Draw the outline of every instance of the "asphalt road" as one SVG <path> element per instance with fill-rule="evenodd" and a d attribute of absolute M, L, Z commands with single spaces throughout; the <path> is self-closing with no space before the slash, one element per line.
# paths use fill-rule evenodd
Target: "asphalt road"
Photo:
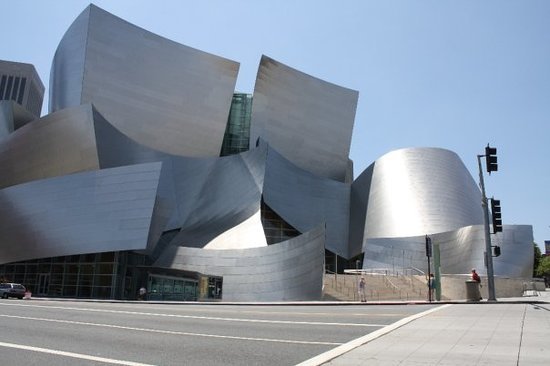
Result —
<path fill-rule="evenodd" d="M 111 364 L 134 365 L 294 365 L 408 316 L 429 309 L 431 305 L 322 305 L 226 305 L 81 302 L 6 299 L 0 301 L 0 364 L 11 365 L 100 365 Z"/>

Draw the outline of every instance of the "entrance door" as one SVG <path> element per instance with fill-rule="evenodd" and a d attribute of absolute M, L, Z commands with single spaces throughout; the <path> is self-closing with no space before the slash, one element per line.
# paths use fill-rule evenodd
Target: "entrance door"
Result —
<path fill-rule="evenodd" d="M 47 295 L 49 290 L 50 276 L 49 272 L 48 274 L 39 274 L 38 285 L 37 291 L 37 295 Z"/>

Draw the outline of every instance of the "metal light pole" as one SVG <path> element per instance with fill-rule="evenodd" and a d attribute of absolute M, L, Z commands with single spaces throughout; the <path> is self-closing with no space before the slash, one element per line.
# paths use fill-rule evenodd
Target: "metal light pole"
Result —
<path fill-rule="evenodd" d="M 482 192 L 482 205 L 484 213 L 485 249 L 485 257 L 487 269 L 488 289 L 488 301 L 496 301 L 494 281 L 493 262 L 492 250 L 490 234 L 489 222 L 488 201 L 486 196 L 483 175 L 481 160 L 486 155 L 477 155 L 479 170 L 480 183 L 480 187 Z"/>

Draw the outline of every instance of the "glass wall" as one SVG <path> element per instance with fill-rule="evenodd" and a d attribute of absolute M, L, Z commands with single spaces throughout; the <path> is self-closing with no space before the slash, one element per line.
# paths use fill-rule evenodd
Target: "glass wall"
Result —
<path fill-rule="evenodd" d="M 239 93 L 233 95 L 231 107 L 225 133 L 220 154 L 220 156 L 225 156 L 240 153 L 249 149 L 250 123 L 251 117 L 252 99 L 252 95 Z"/>
<path fill-rule="evenodd" d="M 116 298 L 133 299 L 137 290 L 137 282 L 146 274 L 147 260 L 145 256 L 129 252 L 107 252 L 48 258 L 0 265 L 0 281 L 21 283 L 35 296 L 70 297 L 81 298 L 112 299 Z"/>
<path fill-rule="evenodd" d="M 149 278 L 147 287 L 148 293 L 146 299 L 148 300 L 189 301 L 197 301 L 197 287 L 198 281 L 194 279 L 156 275 L 150 275 Z"/>
<path fill-rule="evenodd" d="M 268 245 L 277 243 L 288 240 L 301 234 L 300 232 L 293 227 L 284 220 L 266 204 L 262 199 L 261 206 L 261 216 L 262 224 Z"/>

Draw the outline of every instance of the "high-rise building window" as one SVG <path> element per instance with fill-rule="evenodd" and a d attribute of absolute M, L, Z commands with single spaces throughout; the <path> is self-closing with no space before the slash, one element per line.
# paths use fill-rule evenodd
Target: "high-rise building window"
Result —
<path fill-rule="evenodd" d="M 7 87 L 3 98 L 1 99 L 5 100 L 9 100 L 9 96 L 10 96 L 13 84 L 13 76 L 9 76 L 8 78 Z"/>
<path fill-rule="evenodd" d="M 25 88 L 26 82 L 26 78 L 22 76 L 21 81 L 19 88 L 19 94 L 17 99 L 17 103 L 21 105 L 23 100 Z"/>
<path fill-rule="evenodd" d="M 16 97 L 18 92 L 20 80 L 20 77 L 15 77 L 14 82 L 13 89 L 11 95 L 10 100 L 16 100 Z"/>
<path fill-rule="evenodd" d="M 3 96 L 5 91 L 7 81 L 7 77 L 6 75 L 2 75 L 0 82 L 0 100 L 3 100 Z"/>

